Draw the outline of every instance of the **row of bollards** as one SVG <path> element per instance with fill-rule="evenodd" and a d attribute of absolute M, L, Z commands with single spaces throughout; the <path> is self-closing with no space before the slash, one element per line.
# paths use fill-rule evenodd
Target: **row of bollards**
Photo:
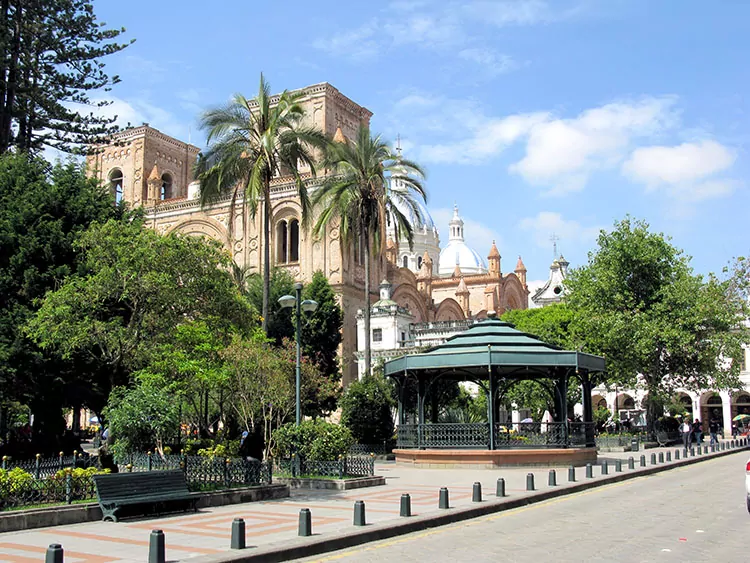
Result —
<path fill-rule="evenodd" d="M 686 459 L 690 457 L 748 446 L 748 438 L 740 438 L 708 445 L 674 450 L 674 460 Z M 162 530 L 156 529 L 150 533 L 148 563 L 166 563 L 165 550 L 165 536 Z M 231 549 L 241 550 L 246 548 L 246 526 L 243 519 L 235 518 L 232 523 L 230 545 Z M 312 520 L 311 511 L 307 508 L 302 508 L 299 514 L 298 536 L 312 536 Z M 64 550 L 61 544 L 50 544 L 46 552 L 45 563 L 64 563 Z M 353 525 L 358 526 L 366 526 L 365 501 L 358 500 L 354 504 Z M 408 493 L 403 493 L 400 500 L 400 517 L 412 517 L 411 498 Z M 673 460 L 672 452 L 651 453 L 650 462 L 652 466 Z M 448 488 L 442 487 L 439 491 L 438 508 L 443 509 L 450 508 Z M 472 489 L 472 502 L 483 502 L 481 482 L 474 482 Z M 506 484 L 504 478 L 497 478 L 496 497 L 506 497 Z M 535 491 L 535 480 L 533 472 L 526 475 L 526 491 Z M 558 486 L 556 470 L 550 469 L 548 477 L 548 486 L 553 487 Z M 585 475 L 588 480 L 594 478 L 593 464 L 587 463 L 585 467 Z M 568 482 L 576 482 L 575 466 L 571 465 L 568 469 Z M 609 475 L 609 465 L 607 460 L 602 460 L 600 467 L 602 475 Z M 622 472 L 622 460 L 616 458 L 614 465 L 614 472 Z M 627 461 L 629 471 L 635 469 L 635 459 L 631 455 Z M 640 467 L 647 467 L 646 456 L 642 454 L 639 459 Z"/>

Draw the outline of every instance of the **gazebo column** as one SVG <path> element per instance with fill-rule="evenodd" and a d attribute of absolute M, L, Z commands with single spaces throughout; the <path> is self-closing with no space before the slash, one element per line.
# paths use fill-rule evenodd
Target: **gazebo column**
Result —
<path fill-rule="evenodd" d="M 490 367 L 489 374 L 489 387 L 488 410 L 489 438 L 489 450 L 496 450 L 496 444 L 494 428 L 495 428 L 496 408 L 496 392 L 497 384 L 496 377 L 492 372 Z"/>
<path fill-rule="evenodd" d="M 560 376 L 558 370 L 558 376 L 555 380 L 555 409 L 557 412 L 556 422 L 562 425 L 557 428 L 556 435 L 558 445 L 567 445 L 568 441 L 567 434 L 567 374 Z"/>
<path fill-rule="evenodd" d="M 403 406 L 404 390 L 406 383 L 406 377 L 397 380 L 398 388 L 397 418 L 398 424 L 399 426 L 404 424 L 404 410 Z"/>
<path fill-rule="evenodd" d="M 417 399 L 418 421 L 418 446 L 420 449 L 423 445 L 423 426 L 425 423 L 424 407 L 425 395 L 425 381 L 420 377 L 418 381 L 418 395 Z"/>
<path fill-rule="evenodd" d="M 582 394 L 583 416 L 584 423 L 589 423 L 585 425 L 586 446 L 592 447 L 595 446 L 594 434 L 592 426 L 593 422 L 592 393 L 593 386 L 589 378 L 589 374 L 585 372 L 582 376 L 582 381 L 581 388 Z"/>

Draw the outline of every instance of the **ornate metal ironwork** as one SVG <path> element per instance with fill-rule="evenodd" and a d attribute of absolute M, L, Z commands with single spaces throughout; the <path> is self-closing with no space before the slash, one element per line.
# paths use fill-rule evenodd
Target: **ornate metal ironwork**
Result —
<path fill-rule="evenodd" d="M 374 476 L 374 456 L 347 456 L 335 461 L 314 461 L 297 458 L 282 460 L 274 460 L 274 473 L 280 477 L 319 477 L 344 478 Z"/>

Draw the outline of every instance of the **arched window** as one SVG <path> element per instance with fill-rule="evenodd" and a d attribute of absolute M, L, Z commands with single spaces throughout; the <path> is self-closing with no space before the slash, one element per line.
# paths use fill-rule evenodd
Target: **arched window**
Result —
<path fill-rule="evenodd" d="M 276 254 L 277 263 L 282 264 L 299 262 L 300 256 L 300 243 L 299 222 L 296 218 L 288 221 L 284 220 L 279 221 L 276 226 L 276 245 L 277 249 Z"/>
<path fill-rule="evenodd" d="M 109 177 L 109 187 L 110 191 L 115 199 L 115 203 L 118 204 L 122 201 L 123 195 L 123 176 L 122 171 L 118 168 L 111 170 Z"/>
<path fill-rule="evenodd" d="M 422 257 L 418 257 L 417 262 L 417 268 L 420 270 L 423 262 L 423 258 Z"/>
<path fill-rule="evenodd" d="M 162 176 L 162 184 L 160 194 L 160 199 L 163 200 L 169 199 L 173 197 L 173 193 L 172 192 L 173 188 L 173 184 L 171 175 L 165 172 Z"/>
<path fill-rule="evenodd" d="M 407 268 L 408 268 L 408 256 L 404 255 L 402 259 L 402 267 Z"/>

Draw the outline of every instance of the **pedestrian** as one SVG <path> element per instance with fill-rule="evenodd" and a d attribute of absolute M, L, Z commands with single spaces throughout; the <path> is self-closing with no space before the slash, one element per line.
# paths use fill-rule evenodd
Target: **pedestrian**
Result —
<path fill-rule="evenodd" d="M 690 441 L 692 429 L 691 425 L 687 419 L 685 419 L 682 425 L 681 429 L 682 433 L 682 437 L 685 450 L 689 449 L 690 445 Z"/>
<path fill-rule="evenodd" d="M 718 444 L 718 439 L 717 435 L 719 431 L 719 423 L 716 417 L 712 417 L 709 424 L 710 440 L 710 446 L 714 446 Z"/>
<path fill-rule="evenodd" d="M 693 424 L 693 431 L 695 438 L 696 444 L 702 444 L 702 435 L 703 431 L 701 423 L 699 419 L 696 419 Z"/>

